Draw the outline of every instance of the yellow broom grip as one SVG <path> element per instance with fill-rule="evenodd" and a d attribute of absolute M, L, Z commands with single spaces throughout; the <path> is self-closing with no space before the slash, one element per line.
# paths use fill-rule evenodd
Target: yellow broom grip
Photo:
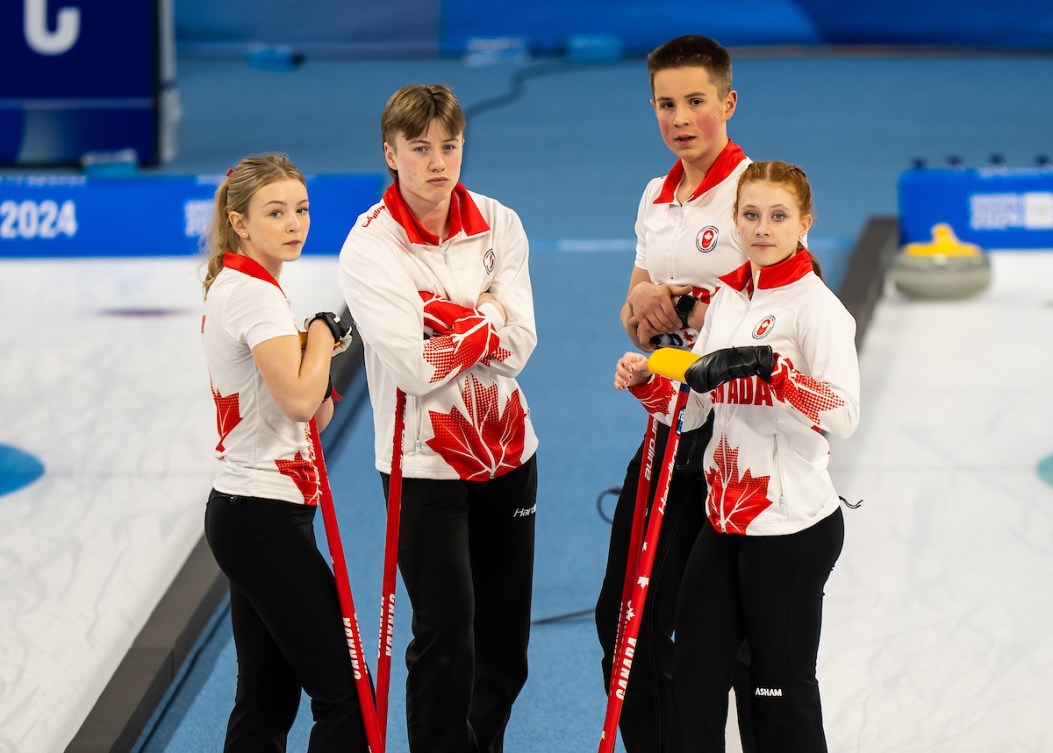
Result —
<path fill-rule="evenodd" d="M 697 354 L 673 348 L 659 348 L 648 358 L 648 368 L 652 373 L 682 382 L 687 368 L 701 357 Z"/>

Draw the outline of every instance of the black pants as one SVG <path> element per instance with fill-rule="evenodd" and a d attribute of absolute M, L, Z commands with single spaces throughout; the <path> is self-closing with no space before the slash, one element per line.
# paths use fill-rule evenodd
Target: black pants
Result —
<path fill-rule="evenodd" d="M 412 607 L 412 639 L 406 651 L 408 748 L 415 753 L 502 753 L 504 734 L 513 703 L 526 681 L 533 565 L 535 506 L 537 483 L 536 461 L 533 457 L 516 470 L 485 482 L 403 478 L 398 561 Z M 381 474 L 387 497 L 389 477 Z"/>
<path fill-rule="evenodd" d="M 206 510 L 205 535 L 218 564 L 230 581 L 231 618 L 239 668 L 234 709 L 230 715 L 224 749 L 225 753 L 285 752 L 287 735 L 295 719 L 302 689 L 310 696 L 314 721 L 308 750 L 312 753 L 367 751 L 362 718 L 354 684 L 334 579 L 315 542 L 313 523 L 316 508 L 278 500 L 229 496 L 212 490 Z"/>
<path fill-rule="evenodd" d="M 689 559 L 678 604 L 674 673 L 673 753 L 723 753 L 728 693 L 735 670 L 735 652 L 745 635 L 751 650 L 751 709 L 757 748 L 760 753 L 824 753 L 827 749 L 823 728 L 818 685 L 815 672 L 821 627 L 823 589 L 842 548 L 845 533 L 841 509 L 800 533 L 782 536 L 747 536 L 720 533 L 708 525 L 703 529 Z"/>
<path fill-rule="evenodd" d="M 706 487 L 702 465 L 703 455 L 712 433 L 712 420 L 702 427 L 682 434 L 679 445 L 638 639 L 620 721 L 622 739 L 628 753 L 664 753 L 667 749 L 673 706 L 672 691 L 674 619 L 683 569 L 699 532 L 706 523 L 705 507 Z M 597 632 L 603 650 L 602 667 L 605 689 L 609 688 L 638 480 L 645 449 L 642 444 L 629 464 L 614 514 L 606 572 L 596 607 Z M 656 489 L 670 427 L 658 424 L 648 511 Z M 739 718 L 745 751 L 750 751 L 748 708 L 740 704 Z"/>

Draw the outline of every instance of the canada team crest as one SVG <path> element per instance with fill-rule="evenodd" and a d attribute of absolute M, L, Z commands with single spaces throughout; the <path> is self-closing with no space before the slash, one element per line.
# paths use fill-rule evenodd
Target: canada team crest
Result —
<path fill-rule="evenodd" d="M 773 330 L 775 322 L 775 317 L 770 315 L 760 321 L 755 327 L 752 333 L 753 339 L 761 339 L 765 337 Z"/>
<path fill-rule="evenodd" d="M 700 230 L 696 237 L 696 246 L 700 252 L 707 253 L 713 250 L 717 244 L 719 235 L 719 231 L 717 227 L 711 225 L 705 227 Z"/>

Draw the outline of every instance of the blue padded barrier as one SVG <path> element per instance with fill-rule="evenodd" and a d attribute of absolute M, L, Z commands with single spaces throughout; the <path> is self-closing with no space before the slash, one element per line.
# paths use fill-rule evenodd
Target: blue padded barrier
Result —
<path fill-rule="evenodd" d="M 59 257 L 170 256 L 196 253 L 211 215 L 215 190 L 222 175 L 102 177 L 69 174 L 0 176 L 0 258 Z M 307 177 L 312 219 L 309 247 L 312 254 L 338 254 L 347 233 L 357 216 L 379 199 L 388 177 L 377 174 L 327 174 Z"/>
<path fill-rule="evenodd" d="M 1032 168 L 1015 168 L 995 167 L 979 169 L 911 169 L 901 174 L 899 181 L 899 205 L 901 241 L 905 243 L 930 241 L 932 228 L 937 223 L 948 223 L 961 241 L 975 244 L 985 249 L 999 248 L 1044 249 L 1053 248 L 1053 169 L 1041 166 Z"/>

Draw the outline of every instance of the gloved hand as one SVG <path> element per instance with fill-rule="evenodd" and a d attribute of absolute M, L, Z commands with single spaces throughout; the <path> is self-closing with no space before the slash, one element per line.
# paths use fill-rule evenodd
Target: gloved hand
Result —
<path fill-rule="evenodd" d="M 775 358 L 771 346 L 750 346 L 721 349 L 703 356 L 689 366 L 685 371 L 684 380 L 695 392 L 708 392 L 733 379 L 746 377 L 757 376 L 770 383 Z"/>
<path fill-rule="evenodd" d="M 329 328 L 334 340 L 332 356 L 343 352 L 349 347 L 353 339 L 353 321 L 349 317 L 347 323 L 337 315 L 331 312 L 319 312 L 305 321 L 305 330 L 309 329 L 311 324 L 318 319 L 323 320 Z"/>

